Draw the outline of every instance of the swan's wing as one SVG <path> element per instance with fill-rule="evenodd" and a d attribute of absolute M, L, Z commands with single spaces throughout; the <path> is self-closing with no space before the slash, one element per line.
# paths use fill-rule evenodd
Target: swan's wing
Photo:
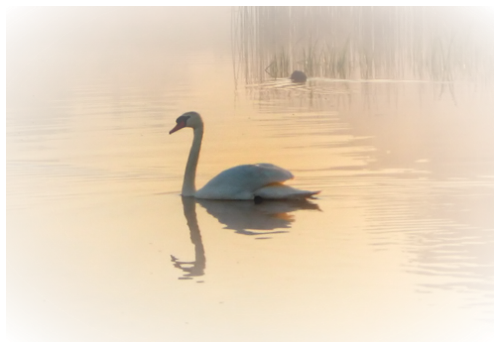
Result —
<path fill-rule="evenodd" d="M 255 191 L 254 195 L 262 198 L 263 199 L 272 199 L 276 200 L 285 199 L 287 200 L 292 199 L 304 199 L 320 193 L 320 191 L 310 191 L 297 189 L 286 185 L 279 184 L 277 185 L 272 185 L 263 187 Z"/>
<path fill-rule="evenodd" d="M 245 200 L 254 198 L 254 192 L 263 187 L 274 184 L 278 184 L 293 178 L 292 173 L 280 167 L 266 163 L 258 163 L 260 164 L 242 165 L 225 170 L 209 181 L 204 187 L 197 191 L 195 196 L 198 198 L 213 199 L 240 199 Z"/>

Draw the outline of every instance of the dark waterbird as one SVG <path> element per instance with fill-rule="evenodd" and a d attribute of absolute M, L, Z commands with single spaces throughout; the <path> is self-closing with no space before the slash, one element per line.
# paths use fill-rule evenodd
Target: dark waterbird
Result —
<path fill-rule="evenodd" d="M 293 82 L 298 83 L 302 83 L 306 82 L 307 78 L 306 74 L 304 72 L 297 70 L 296 70 L 291 74 L 290 78 L 292 81 Z"/>

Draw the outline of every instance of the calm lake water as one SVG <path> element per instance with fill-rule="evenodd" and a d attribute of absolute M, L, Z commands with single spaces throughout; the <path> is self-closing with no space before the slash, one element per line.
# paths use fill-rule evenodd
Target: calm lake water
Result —
<path fill-rule="evenodd" d="M 480 83 L 415 81 L 310 79 L 300 86 L 284 78 L 251 85 L 235 79 L 231 53 L 230 8 L 189 9 L 175 8 L 34 8 L 10 11 L 7 19 L 7 333 L 10 340 L 33 341 L 451 341 L 490 340 L 493 332 L 493 85 Z M 197 111 L 204 117 L 205 133 L 197 177 L 198 188 L 224 169 L 243 163 L 269 162 L 291 170 L 294 187 L 322 191 L 317 199 L 306 202 L 249 202 L 197 201 L 180 197 L 184 168 L 192 138 L 191 129 L 168 134 L 178 116 L 187 111 Z"/>

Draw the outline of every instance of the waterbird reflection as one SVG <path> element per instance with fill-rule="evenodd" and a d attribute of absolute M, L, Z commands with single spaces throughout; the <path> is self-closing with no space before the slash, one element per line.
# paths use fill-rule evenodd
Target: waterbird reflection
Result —
<path fill-rule="evenodd" d="M 208 213 L 216 218 L 221 224 L 225 225 L 224 229 L 232 230 L 239 234 L 256 236 L 280 233 L 286 233 L 285 229 L 289 229 L 294 221 L 294 217 L 291 213 L 298 210 L 316 210 L 321 211 L 318 205 L 307 200 L 265 201 L 260 202 L 248 201 L 197 200 L 193 197 L 181 197 L 185 216 L 190 234 L 190 238 L 195 247 L 195 261 L 182 261 L 171 254 L 171 260 L 175 268 L 181 269 L 185 274 L 178 279 L 190 279 L 205 275 L 206 257 L 196 213 L 196 202 L 205 208 Z"/>

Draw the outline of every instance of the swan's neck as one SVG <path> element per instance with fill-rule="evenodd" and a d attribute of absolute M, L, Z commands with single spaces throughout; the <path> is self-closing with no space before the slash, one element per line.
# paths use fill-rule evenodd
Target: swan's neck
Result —
<path fill-rule="evenodd" d="M 185 170 L 184 178 L 182 190 L 182 196 L 194 196 L 196 191 L 195 184 L 196 170 L 202 141 L 203 133 L 203 125 L 193 130 L 194 135 L 192 144 Z"/>

